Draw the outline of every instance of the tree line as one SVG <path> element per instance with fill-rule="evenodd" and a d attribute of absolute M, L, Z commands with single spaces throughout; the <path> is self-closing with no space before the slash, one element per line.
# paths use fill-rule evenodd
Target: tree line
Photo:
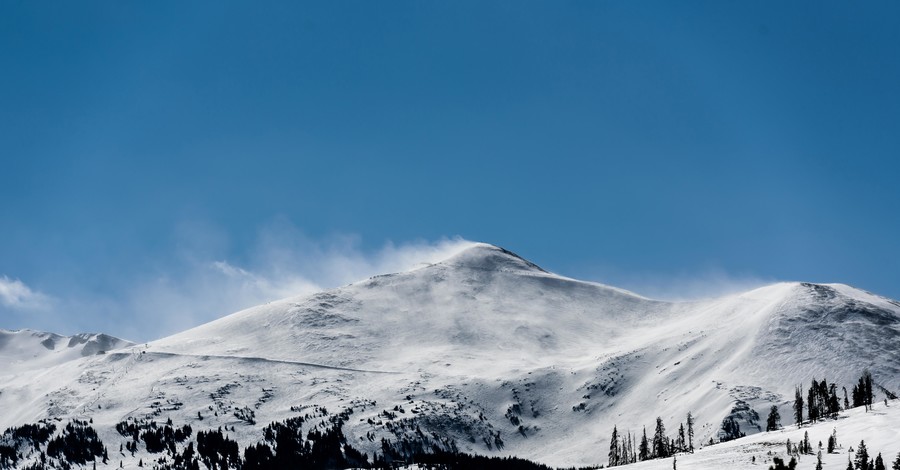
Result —
<path fill-rule="evenodd" d="M 671 457 L 678 453 L 694 451 L 694 418 L 689 411 L 686 419 L 687 427 L 684 422 L 679 424 L 679 428 L 674 437 L 667 436 L 664 424 L 661 417 L 657 417 L 655 429 L 652 440 L 648 440 L 646 426 L 638 444 L 637 438 L 629 432 L 624 435 L 620 434 L 615 425 L 613 429 L 608 457 L 608 467 L 631 464 L 641 461 Z"/>

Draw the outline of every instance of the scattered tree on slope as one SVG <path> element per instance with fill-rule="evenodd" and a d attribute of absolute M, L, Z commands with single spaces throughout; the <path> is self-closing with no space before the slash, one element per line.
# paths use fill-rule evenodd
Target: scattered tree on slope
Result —
<path fill-rule="evenodd" d="M 766 431 L 774 431 L 778 429 L 780 425 L 780 420 L 781 418 L 777 406 L 773 405 L 767 418 L 767 424 Z"/>

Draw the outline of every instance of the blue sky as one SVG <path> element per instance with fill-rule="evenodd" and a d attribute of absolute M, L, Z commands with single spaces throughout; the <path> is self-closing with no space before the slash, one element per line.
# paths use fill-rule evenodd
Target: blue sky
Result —
<path fill-rule="evenodd" d="M 272 297 L 335 285 L 444 253 L 459 238 L 499 244 L 561 274 L 604 282 L 659 296 L 700 295 L 776 280 L 842 282 L 900 299 L 900 179 L 900 3 L 893 1 L 501 2 L 43 2 L 13 1 L 0 4 L 0 327 L 104 331 L 140 340 L 151 339 Z"/>

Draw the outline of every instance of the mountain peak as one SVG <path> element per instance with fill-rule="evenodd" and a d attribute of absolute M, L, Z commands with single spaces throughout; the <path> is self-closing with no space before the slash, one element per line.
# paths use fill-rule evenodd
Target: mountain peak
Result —
<path fill-rule="evenodd" d="M 475 243 L 437 264 L 459 268 L 489 271 L 527 271 L 547 273 L 544 269 L 514 253 L 501 247 L 486 243 Z"/>

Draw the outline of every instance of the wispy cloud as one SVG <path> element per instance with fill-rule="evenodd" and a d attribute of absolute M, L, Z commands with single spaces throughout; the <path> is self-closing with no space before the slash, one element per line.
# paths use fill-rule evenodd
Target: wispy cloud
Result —
<path fill-rule="evenodd" d="M 0 305 L 11 309 L 20 310 L 33 310 L 45 308 L 49 302 L 49 297 L 44 294 L 32 289 L 19 279 L 13 279 L 3 274 L 0 278 Z"/>
<path fill-rule="evenodd" d="M 186 238 L 177 262 L 137 281 L 125 292 L 103 303 L 93 299 L 81 303 L 107 313 L 109 327 L 130 339 L 149 340 L 202 324 L 239 310 L 282 298 L 308 294 L 357 281 L 378 274 L 404 271 L 447 258 L 472 243 L 459 238 L 444 238 L 434 241 L 416 241 L 397 244 L 388 242 L 375 249 L 364 248 L 359 237 L 343 235 L 332 236 L 325 239 L 313 239 L 303 234 L 301 230 L 285 222 L 276 222 L 262 229 L 251 249 L 238 258 L 219 257 L 211 250 L 189 248 L 198 245 L 195 241 L 216 239 L 208 227 L 193 227 L 181 234 Z"/>
<path fill-rule="evenodd" d="M 647 297 L 660 300 L 683 301 L 715 298 L 731 294 L 744 292 L 778 281 L 748 274 L 735 274 L 720 268 L 707 268 L 697 272 L 637 274 L 633 273 L 602 276 L 606 282 Z"/>

